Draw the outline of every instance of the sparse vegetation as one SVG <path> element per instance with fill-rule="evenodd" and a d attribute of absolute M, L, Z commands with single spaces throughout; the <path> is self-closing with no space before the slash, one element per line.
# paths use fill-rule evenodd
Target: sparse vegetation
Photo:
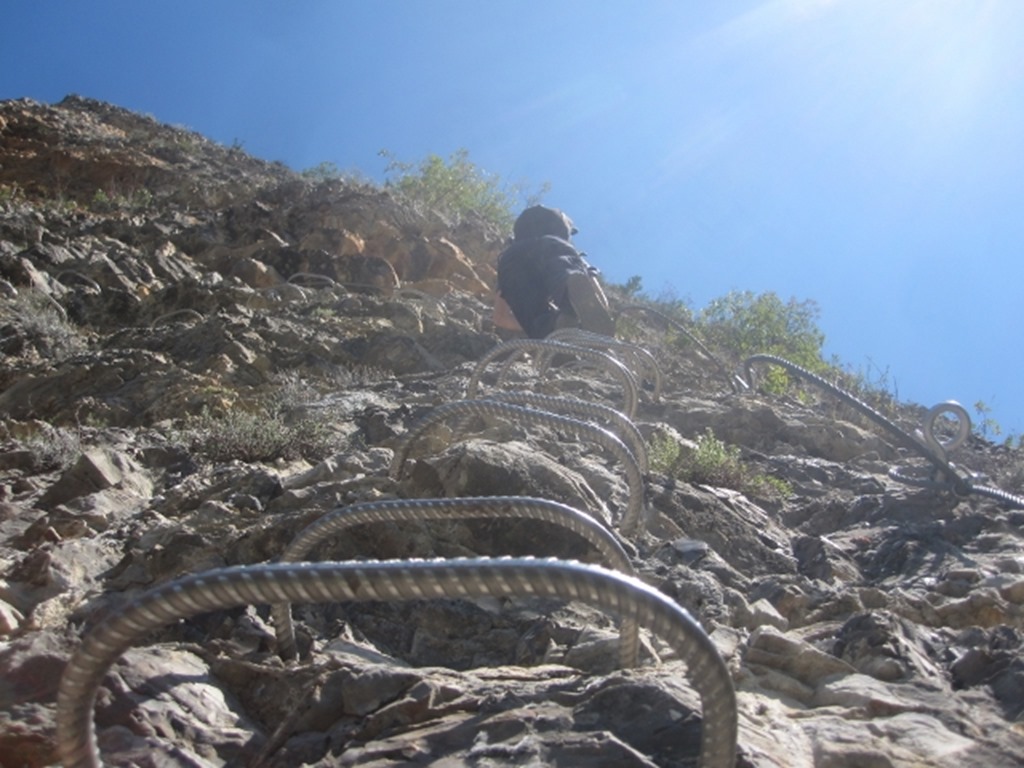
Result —
<path fill-rule="evenodd" d="M 694 313 L 689 301 L 676 295 L 670 287 L 655 298 L 643 291 L 642 278 L 634 275 L 624 285 L 610 286 L 610 292 L 620 294 L 623 300 L 646 306 L 689 328 L 712 349 L 731 359 L 734 364 L 753 354 L 773 354 L 784 358 L 816 374 L 840 373 L 839 369 L 828 364 L 822 358 L 823 333 L 818 326 L 819 308 L 815 301 L 791 299 L 785 303 L 773 291 L 757 294 L 751 291 L 735 291 L 713 300 L 701 311 Z M 767 391 L 780 394 L 790 389 L 793 384 L 792 378 L 782 367 L 769 365 L 760 369 L 760 386 Z M 688 344 L 687 338 L 670 327 L 663 341 L 667 346 L 679 341 Z"/>
<path fill-rule="evenodd" d="M 350 184 L 369 185 L 373 184 L 363 172 L 349 169 L 343 170 L 332 161 L 325 161 L 303 170 L 299 173 L 303 178 L 316 183 L 326 182 L 335 180 Z"/>
<path fill-rule="evenodd" d="M 303 458 L 315 461 L 323 458 L 333 450 L 333 436 L 324 421 L 303 417 L 291 423 L 282 413 L 260 408 L 249 410 L 235 408 L 217 416 L 205 410 L 185 428 L 185 441 L 189 448 L 210 461 L 218 462 L 236 460 L 248 462 L 265 462 L 280 459 L 289 460 Z"/>
<path fill-rule="evenodd" d="M 0 350 L 9 355 L 19 355 L 30 349 L 41 356 L 54 360 L 63 360 L 87 348 L 85 340 L 67 320 L 63 307 L 46 294 L 37 291 L 25 290 L 0 306 Z"/>
<path fill-rule="evenodd" d="M 334 371 L 330 381 L 331 385 L 338 388 L 363 387 L 389 379 L 391 374 L 384 369 L 363 365 L 357 365 L 338 368 Z"/>
<path fill-rule="evenodd" d="M 837 385 L 877 411 L 889 417 L 895 416 L 899 400 L 897 383 L 891 375 L 888 367 L 883 369 L 868 358 L 865 365 L 855 368 L 850 365 L 844 365 L 834 355 L 828 363 Z"/>
<path fill-rule="evenodd" d="M 81 454 L 81 442 L 77 434 L 59 427 L 52 427 L 35 433 L 24 441 L 24 447 L 31 453 L 33 460 L 33 469 L 40 471 L 62 470 L 72 465 Z"/>
<path fill-rule="evenodd" d="M 642 294 L 642 277 L 639 275 L 632 275 L 621 287 L 621 289 L 627 299 L 633 299 Z"/>
<path fill-rule="evenodd" d="M 998 421 L 991 416 L 991 409 L 983 400 L 978 400 L 974 405 L 974 409 L 978 418 L 974 422 L 974 432 L 985 440 L 993 440 L 1002 434 L 1002 428 Z"/>
<path fill-rule="evenodd" d="M 785 304 L 774 292 L 758 294 L 749 291 L 733 292 L 714 300 L 700 313 L 700 320 L 710 334 L 742 356 L 759 352 L 768 352 L 789 356 L 796 362 L 813 362 L 806 359 L 820 353 L 823 337 L 816 325 L 818 309 L 813 301 L 797 302 L 794 298 Z"/>
<path fill-rule="evenodd" d="M 823 373 L 828 369 L 821 355 L 825 336 L 817 324 L 820 310 L 816 302 L 810 300 L 798 301 L 792 298 L 785 303 L 773 292 L 756 294 L 751 291 L 734 291 L 709 303 L 699 314 L 698 320 L 705 337 L 718 346 L 742 358 L 755 354 L 772 354 L 782 357 L 815 373 Z M 763 379 L 764 388 L 772 392 L 781 393 L 789 387 L 790 377 L 783 369 L 770 365 Z"/>
<path fill-rule="evenodd" d="M 384 149 L 379 154 L 388 160 L 386 186 L 413 205 L 432 210 L 457 220 L 468 214 L 474 214 L 486 222 L 508 231 L 520 208 L 538 203 L 549 188 L 549 184 L 543 184 L 537 192 L 529 192 L 524 183 L 511 183 L 481 169 L 471 161 L 467 150 L 459 149 L 446 159 L 433 153 L 417 163 L 410 163 L 399 160 Z"/>
<path fill-rule="evenodd" d="M 333 320 L 337 317 L 337 313 L 334 308 L 327 306 L 316 306 L 311 310 L 310 315 L 312 319 L 324 322 Z"/>
<path fill-rule="evenodd" d="M 148 190 L 142 187 L 126 192 L 115 189 L 108 190 L 96 189 L 88 207 L 95 212 L 107 213 L 119 211 L 136 212 L 147 210 L 153 205 L 153 194 Z"/>
<path fill-rule="evenodd" d="M 709 426 L 696 440 L 693 449 L 666 435 L 657 435 L 651 442 L 649 458 L 653 470 L 689 483 L 709 485 L 737 490 L 753 498 L 774 501 L 781 500 L 792 493 L 791 486 L 781 479 L 753 471 L 742 461 L 740 448 L 726 443 L 715 436 Z"/>
<path fill-rule="evenodd" d="M 17 182 L 10 184 L 0 184 L 0 204 L 12 204 L 24 201 L 25 197 L 24 192 L 19 184 Z"/>

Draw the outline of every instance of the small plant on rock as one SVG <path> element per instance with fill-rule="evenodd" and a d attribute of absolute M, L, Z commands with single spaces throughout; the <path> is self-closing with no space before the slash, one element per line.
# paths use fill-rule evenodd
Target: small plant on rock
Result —
<path fill-rule="evenodd" d="M 683 453 L 682 445 L 675 439 L 666 433 L 656 433 L 652 438 L 648 447 L 648 457 L 650 468 L 654 472 L 672 477 L 678 476 L 681 468 L 680 464 Z"/>
<path fill-rule="evenodd" d="M 740 449 L 736 446 L 729 445 L 717 438 L 709 426 L 697 439 L 696 448 L 684 461 L 682 467 L 685 480 L 689 482 L 739 489 L 744 485 L 746 478 L 746 471 L 740 460 Z"/>
<path fill-rule="evenodd" d="M 184 432 L 184 441 L 190 449 L 213 462 L 237 460 L 248 462 L 267 462 L 279 459 L 292 460 L 300 458 L 317 461 L 329 455 L 336 447 L 336 439 L 327 421 L 306 416 L 296 417 L 271 403 L 266 403 L 249 410 L 236 406 L 218 415 L 204 409 L 200 416 L 188 423 Z"/>
<path fill-rule="evenodd" d="M 24 441 L 24 447 L 31 453 L 33 470 L 41 471 L 62 470 L 71 466 L 81 454 L 81 442 L 77 434 L 58 427 L 53 427 L 33 434 Z"/>
<path fill-rule="evenodd" d="M 509 183 L 494 174 L 482 170 L 470 160 L 467 149 L 459 149 L 447 159 L 432 153 L 418 163 L 401 162 L 384 149 L 379 154 L 389 161 L 385 171 L 388 176 L 386 186 L 411 203 L 420 205 L 457 220 L 468 214 L 473 214 L 505 231 L 509 230 L 519 208 L 537 203 L 548 190 L 548 184 L 543 185 L 538 192 L 528 193 L 522 183 Z"/>
<path fill-rule="evenodd" d="M 750 291 L 738 292 L 734 291 L 711 302 L 699 315 L 699 323 L 706 337 L 717 346 L 742 358 L 755 354 L 770 354 L 782 357 L 815 373 L 825 373 L 828 367 L 822 359 L 821 351 L 825 336 L 817 324 L 820 311 L 817 304 L 812 300 L 800 301 L 794 299 L 784 302 L 773 292 L 757 294 Z M 769 366 L 762 377 L 762 385 L 766 390 L 778 394 L 789 388 L 790 378 L 785 370 L 777 366 Z"/>
<path fill-rule="evenodd" d="M 974 408 L 977 418 L 974 428 L 975 433 L 985 440 L 993 440 L 1002 434 L 1002 428 L 998 421 L 993 418 L 991 414 L 991 408 L 983 400 L 979 400 L 974 404 Z"/>
<path fill-rule="evenodd" d="M 24 192 L 18 182 L 10 184 L 0 184 L 0 204 L 13 204 L 23 202 L 25 198 Z"/>
<path fill-rule="evenodd" d="M 688 448 L 667 435 L 657 435 L 652 439 L 649 451 L 649 459 L 652 470 L 694 484 L 701 484 L 737 490 L 753 498 L 771 501 L 781 501 L 792 493 L 792 488 L 783 480 L 765 474 L 754 472 L 742 461 L 740 448 L 726 443 L 715 436 L 709 426 L 697 439 L 693 448 Z"/>
<path fill-rule="evenodd" d="M 37 291 L 27 290 L 19 292 L 12 300 L 0 303 L 0 351 L 8 355 L 17 356 L 33 351 L 42 357 L 52 360 L 64 360 L 86 349 L 87 343 L 74 326 L 68 322 L 64 309 L 57 301 L 48 295 Z"/>
<path fill-rule="evenodd" d="M 128 212 L 140 212 L 151 208 L 154 199 L 152 193 L 147 189 L 140 187 L 128 192 L 122 192 L 112 186 L 110 190 L 96 189 L 90 202 L 89 209 L 101 213 Z"/>

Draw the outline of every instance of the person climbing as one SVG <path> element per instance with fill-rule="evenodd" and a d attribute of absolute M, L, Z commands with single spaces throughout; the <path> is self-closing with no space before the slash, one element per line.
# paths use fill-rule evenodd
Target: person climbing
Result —
<path fill-rule="evenodd" d="M 502 325 L 503 301 L 520 327 L 530 338 L 542 338 L 558 328 L 577 327 L 607 336 L 614 336 L 614 322 L 609 312 L 608 301 L 597 279 L 599 272 L 569 240 L 577 231 L 569 217 L 560 210 L 539 205 L 525 209 L 514 222 L 512 243 L 500 254 L 498 262 L 498 292 L 495 310 L 496 324 Z"/>

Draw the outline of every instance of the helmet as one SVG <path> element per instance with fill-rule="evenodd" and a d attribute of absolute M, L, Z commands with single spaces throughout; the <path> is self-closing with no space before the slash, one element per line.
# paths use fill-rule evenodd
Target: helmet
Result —
<path fill-rule="evenodd" d="M 572 222 L 566 214 L 559 210 L 539 205 L 535 205 L 523 211 L 516 220 L 513 227 L 514 239 L 519 240 L 531 239 L 547 235 L 553 235 L 567 240 L 577 231 Z"/>

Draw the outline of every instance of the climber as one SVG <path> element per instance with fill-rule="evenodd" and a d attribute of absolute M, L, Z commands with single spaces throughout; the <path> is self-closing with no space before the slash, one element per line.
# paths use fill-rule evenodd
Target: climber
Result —
<path fill-rule="evenodd" d="M 597 279 L 598 272 L 570 242 L 571 235 L 577 232 L 568 216 L 556 209 L 537 205 L 524 210 L 514 223 L 512 243 L 501 253 L 498 262 L 498 291 L 495 308 L 495 323 L 501 327 L 513 327 L 508 309 L 521 330 L 530 338 L 543 338 L 556 329 L 564 327 L 577 327 L 607 336 L 614 336 L 614 322 L 610 315 L 608 301 Z"/>

